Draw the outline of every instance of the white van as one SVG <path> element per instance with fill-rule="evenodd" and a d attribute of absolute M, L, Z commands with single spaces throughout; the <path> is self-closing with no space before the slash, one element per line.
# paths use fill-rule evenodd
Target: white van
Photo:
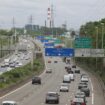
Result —
<path fill-rule="evenodd" d="M 63 83 L 70 83 L 71 81 L 71 79 L 69 75 L 64 75 L 63 79 Z"/>
<path fill-rule="evenodd" d="M 74 81 L 75 76 L 73 75 L 75 74 L 68 74 L 70 77 L 71 81 Z"/>
<path fill-rule="evenodd" d="M 18 104 L 14 101 L 4 101 L 3 100 L 2 105 L 16 105 Z"/>

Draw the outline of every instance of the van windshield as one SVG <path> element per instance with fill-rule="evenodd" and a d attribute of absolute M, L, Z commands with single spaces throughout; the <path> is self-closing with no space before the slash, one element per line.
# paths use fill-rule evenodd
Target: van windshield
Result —
<path fill-rule="evenodd" d="M 4 105 L 12 105 L 14 104 L 6 103 L 1 104 Z"/>
<path fill-rule="evenodd" d="M 16 105 L 18 104 L 6 103 L 1 104 L 4 105 Z"/>

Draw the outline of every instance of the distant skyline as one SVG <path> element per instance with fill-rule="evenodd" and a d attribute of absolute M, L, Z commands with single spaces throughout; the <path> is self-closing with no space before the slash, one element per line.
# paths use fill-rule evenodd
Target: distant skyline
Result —
<path fill-rule="evenodd" d="M 33 24 L 40 25 L 40 26 L 44 26 L 44 22 L 47 18 L 47 8 L 51 6 L 52 3 L 54 7 L 54 14 L 55 26 L 60 26 L 64 23 L 66 22 L 67 24 L 67 28 L 69 29 L 71 28 L 78 29 L 79 27 L 87 22 L 92 21 L 98 21 L 105 17 L 105 0 L 0 0 L 0 28 L 10 28 L 13 26 L 12 22 L 13 16 L 15 19 L 15 26 L 18 27 L 23 27 L 24 25 L 29 23 L 29 19 L 32 14 L 33 18 Z"/>

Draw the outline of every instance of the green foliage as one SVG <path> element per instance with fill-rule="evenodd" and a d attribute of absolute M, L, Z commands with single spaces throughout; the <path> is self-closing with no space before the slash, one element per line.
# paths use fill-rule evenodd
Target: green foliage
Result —
<path fill-rule="evenodd" d="M 44 67 L 44 65 L 40 57 L 39 59 L 35 59 L 34 62 L 34 67 L 32 71 L 31 66 L 31 64 L 30 63 L 22 67 L 16 68 L 10 71 L 8 71 L 4 73 L 1 75 L 0 76 L 1 77 L 5 78 L 6 82 L 1 82 L 0 85 L 0 89 L 8 87 L 13 84 L 16 84 L 20 81 L 24 80 L 24 79 L 36 74 L 42 71 Z"/>

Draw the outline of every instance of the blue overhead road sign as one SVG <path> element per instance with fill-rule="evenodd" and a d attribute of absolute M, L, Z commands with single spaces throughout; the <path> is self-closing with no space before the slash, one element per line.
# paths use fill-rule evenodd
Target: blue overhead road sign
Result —
<path fill-rule="evenodd" d="M 54 43 L 45 43 L 44 46 L 47 47 L 54 47 Z"/>
<path fill-rule="evenodd" d="M 72 57 L 74 56 L 74 49 L 68 48 L 45 48 L 45 56 L 59 56 Z"/>

